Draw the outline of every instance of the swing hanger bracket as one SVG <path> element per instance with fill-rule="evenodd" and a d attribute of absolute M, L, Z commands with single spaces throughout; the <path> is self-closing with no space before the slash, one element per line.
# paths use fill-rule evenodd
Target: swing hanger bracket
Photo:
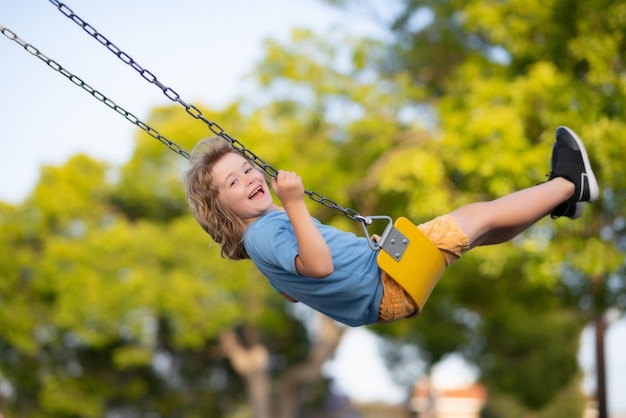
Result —
<path fill-rule="evenodd" d="M 380 216 L 371 216 L 364 219 L 368 219 L 362 223 L 364 232 L 367 238 L 369 244 L 372 250 L 376 251 L 381 249 L 390 255 L 395 261 L 400 261 L 407 249 L 410 242 L 410 239 L 398 229 L 394 226 L 393 221 L 389 216 L 382 215 Z M 371 237 L 366 226 L 371 224 L 375 220 L 383 220 L 387 221 L 387 225 L 379 239 L 375 239 L 372 235 Z"/>

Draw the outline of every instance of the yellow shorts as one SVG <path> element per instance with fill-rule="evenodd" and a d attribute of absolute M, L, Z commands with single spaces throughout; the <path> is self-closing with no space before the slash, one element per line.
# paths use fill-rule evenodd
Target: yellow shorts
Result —
<path fill-rule="evenodd" d="M 444 256 L 447 267 L 469 250 L 469 240 L 456 221 L 451 215 L 443 215 L 423 224 L 418 225 L 418 228 L 431 240 Z M 403 288 L 384 272 L 382 272 L 381 278 L 383 286 L 383 297 L 379 309 L 379 314 L 378 323 L 385 323 L 404 318 L 408 318 L 417 314 L 417 309 L 413 301 L 406 293 Z"/>

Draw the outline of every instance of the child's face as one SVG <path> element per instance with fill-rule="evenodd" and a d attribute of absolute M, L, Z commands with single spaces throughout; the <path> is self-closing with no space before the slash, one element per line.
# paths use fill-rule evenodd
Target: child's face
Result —
<path fill-rule="evenodd" d="M 264 177 L 250 162 L 238 153 L 230 152 L 218 160 L 213 167 L 212 171 L 213 183 L 218 189 L 218 198 L 221 203 L 235 212 L 248 225 L 272 208 L 273 202 L 271 194 Z"/>

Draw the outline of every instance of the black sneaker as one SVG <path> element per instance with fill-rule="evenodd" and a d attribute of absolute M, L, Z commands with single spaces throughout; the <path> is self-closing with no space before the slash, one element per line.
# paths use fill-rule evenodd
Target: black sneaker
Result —
<path fill-rule="evenodd" d="M 552 171 L 549 177 L 550 180 L 557 177 L 562 177 L 572 182 L 575 186 L 575 193 L 566 203 L 571 203 L 573 207 L 576 202 L 595 202 L 599 194 L 599 190 L 596 178 L 591 168 L 588 156 L 584 145 L 579 137 L 570 129 L 564 126 L 560 126 L 556 131 L 556 139 L 553 146 L 552 165 Z M 558 210 L 564 213 L 575 211 L 572 207 Z"/>
<path fill-rule="evenodd" d="M 564 202 L 558 206 L 551 212 L 550 216 L 554 219 L 564 216 L 573 219 L 577 219 L 582 215 L 584 208 L 584 204 L 581 202 Z"/>

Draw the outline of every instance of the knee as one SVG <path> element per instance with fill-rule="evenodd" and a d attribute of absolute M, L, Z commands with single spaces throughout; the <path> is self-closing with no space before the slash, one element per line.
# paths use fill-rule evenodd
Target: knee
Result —
<path fill-rule="evenodd" d="M 488 215 L 488 205 L 484 202 L 477 202 L 462 206 L 449 214 L 454 217 L 460 227 L 466 235 L 472 248 L 480 239 L 491 227 L 489 222 L 491 218 Z"/>
<path fill-rule="evenodd" d="M 480 221 L 481 219 L 486 218 L 484 215 L 488 208 L 486 202 L 475 202 L 462 206 L 451 213 L 451 215 L 457 219 L 457 222 L 464 223 L 469 223 L 474 224 Z"/>

